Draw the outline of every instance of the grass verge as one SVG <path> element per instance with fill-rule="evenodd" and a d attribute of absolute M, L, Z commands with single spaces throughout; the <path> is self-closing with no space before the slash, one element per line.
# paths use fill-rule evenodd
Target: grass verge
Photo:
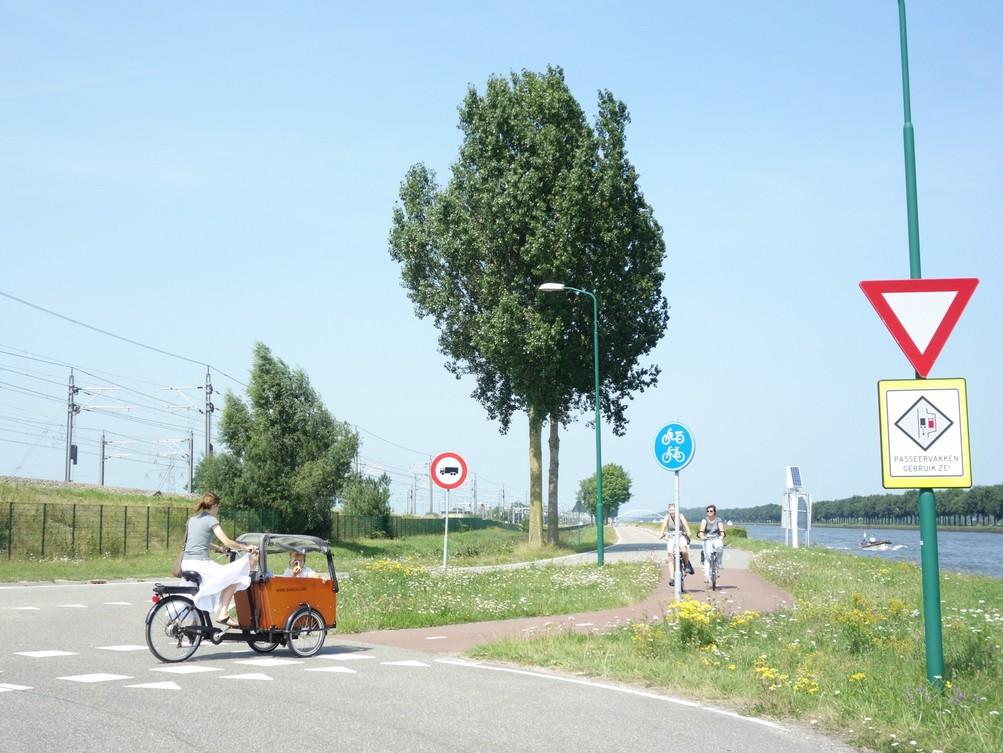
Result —
<path fill-rule="evenodd" d="M 637 602 L 649 595 L 659 582 L 659 571 L 655 563 L 617 564 L 599 568 L 593 566 L 541 566 L 500 571 L 472 572 L 455 569 L 443 573 L 387 560 L 377 560 L 353 575 L 339 595 L 338 610 L 338 628 L 341 633 L 380 629 L 422 627 L 521 617 L 566 614 L 580 611 L 612 608 Z"/>
<path fill-rule="evenodd" d="M 476 657 L 557 668 L 652 686 L 736 706 L 754 715 L 801 720 L 836 734 L 857 745 L 886 753 L 906 751 L 956 753 L 997 753 L 1003 749 L 1003 650 L 1003 581 L 972 575 L 946 574 L 942 580 L 946 673 L 943 693 L 926 683 L 919 568 L 911 564 L 866 560 L 821 549 L 791 550 L 749 541 L 750 547 L 761 550 L 753 569 L 790 592 L 797 601 L 796 609 L 764 615 L 746 613 L 728 619 L 706 604 L 688 600 L 669 610 L 665 620 L 649 624 L 637 624 L 602 635 L 554 634 L 531 640 L 508 640 L 475 649 Z"/>
<path fill-rule="evenodd" d="M 0 558 L 0 581 L 102 580 L 167 577 L 177 555 L 173 552 L 152 552 L 128 557 L 54 558 Z M 507 529 L 489 529 L 451 533 L 449 537 L 449 563 L 454 566 L 489 565 L 546 559 L 594 549 L 596 544 L 596 528 L 561 530 L 561 544 L 532 549 L 527 546 L 525 532 Z M 407 565 L 433 566 L 442 562 L 442 535 L 434 534 L 395 539 L 367 539 L 334 543 L 331 547 L 337 572 L 356 572 L 373 560 L 395 560 Z M 310 560 L 313 568 L 326 567 L 320 561 Z M 612 529 L 607 529 L 607 541 L 612 534 Z"/>

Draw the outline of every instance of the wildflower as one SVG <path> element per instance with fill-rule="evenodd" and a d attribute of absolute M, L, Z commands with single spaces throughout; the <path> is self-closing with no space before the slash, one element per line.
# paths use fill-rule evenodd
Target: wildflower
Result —
<path fill-rule="evenodd" d="M 859 683 L 864 681 L 866 677 L 866 674 L 862 672 L 858 672 L 851 674 L 848 678 L 849 682 Z"/>

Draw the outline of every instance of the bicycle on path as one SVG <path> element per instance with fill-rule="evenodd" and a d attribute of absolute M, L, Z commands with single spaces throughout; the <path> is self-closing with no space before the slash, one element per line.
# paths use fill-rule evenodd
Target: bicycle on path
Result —
<path fill-rule="evenodd" d="M 328 630 L 336 628 L 336 603 L 339 586 L 328 541 L 305 535 L 247 533 L 236 539 L 240 543 L 257 546 L 260 553 L 260 566 L 252 573 L 250 588 L 235 593 L 238 627 L 225 629 L 213 624 L 209 612 L 196 607 L 194 599 L 201 582 L 199 572 L 182 571 L 182 585 L 154 584 L 152 605 L 145 619 L 147 645 L 155 657 L 164 662 L 183 662 L 193 655 L 205 639 L 216 645 L 226 641 L 244 642 L 255 652 L 265 654 L 284 644 L 297 657 L 309 657 L 321 650 Z M 327 577 L 293 577 L 273 575 L 268 569 L 268 556 L 280 558 L 290 552 L 319 552 L 327 561 Z"/>
<path fill-rule="evenodd" d="M 703 549 L 701 557 L 704 564 L 705 576 L 711 586 L 712 590 L 716 590 L 717 586 L 719 570 L 720 570 L 723 558 L 724 543 L 721 538 L 706 538 L 703 542 Z"/>

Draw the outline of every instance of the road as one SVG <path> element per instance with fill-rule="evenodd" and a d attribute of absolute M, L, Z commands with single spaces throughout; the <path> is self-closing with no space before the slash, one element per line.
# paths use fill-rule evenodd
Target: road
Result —
<path fill-rule="evenodd" d="M 712 729 L 715 752 L 847 753 L 853 749 L 800 728 L 753 719 L 640 688 L 565 675 L 470 661 L 456 655 L 366 643 L 333 632 L 320 655 L 298 660 L 282 648 L 263 658 L 238 644 L 204 645 L 183 665 L 160 665 L 144 647 L 143 628 L 150 592 L 149 583 L 118 583 L 0 587 L 0 735 L 5 753 L 57 751 L 62 753 L 261 750 L 428 751 L 608 751 L 613 747 L 641 753 L 671 749 L 702 749 Z"/>

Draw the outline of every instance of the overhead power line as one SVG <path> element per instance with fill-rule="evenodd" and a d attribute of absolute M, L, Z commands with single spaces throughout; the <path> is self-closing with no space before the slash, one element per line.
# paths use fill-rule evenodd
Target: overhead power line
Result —
<path fill-rule="evenodd" d="M 232 376 L 203 360 L 197 360 L 128 338 L 48 309 L 0 290 L 0 295 L 14 301 L 77 325 L 133 345 L 174 358 L 210 368 L 246 388 L 246 384 Z"/>

